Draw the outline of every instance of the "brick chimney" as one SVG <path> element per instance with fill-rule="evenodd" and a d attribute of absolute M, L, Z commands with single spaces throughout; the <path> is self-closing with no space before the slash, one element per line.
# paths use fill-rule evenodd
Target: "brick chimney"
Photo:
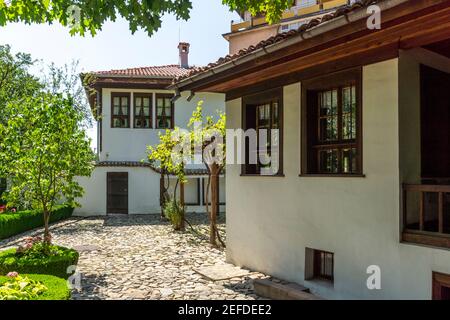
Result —
<path fill-rule="evenodd" d="M 190 43 L 180 42 L 178 46 L 179 52 L 179 63 L 180 67 L 185 68 L 189 68 L 189 62 L 188 62 Z"/>

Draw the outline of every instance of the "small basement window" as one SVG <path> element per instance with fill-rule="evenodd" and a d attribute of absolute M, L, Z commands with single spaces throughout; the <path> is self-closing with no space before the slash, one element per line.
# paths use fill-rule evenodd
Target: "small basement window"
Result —
<path fill-rule="evenodd" d="M 334 281 L 334 253 L 329 252 L 315 249 L 306 248 L 305 275 L 305 280 L 324 280 L 332 282 Z"/>

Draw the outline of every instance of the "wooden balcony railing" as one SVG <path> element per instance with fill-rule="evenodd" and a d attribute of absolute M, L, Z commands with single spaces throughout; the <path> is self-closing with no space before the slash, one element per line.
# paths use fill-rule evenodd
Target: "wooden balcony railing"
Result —
<path fill-rule="evenodd" d="M 450 185 L 407 184 L 403 184 L 403 225 L 402 240 L 406 242 L 411 242 L 433 246 L 450 248 Z"/>

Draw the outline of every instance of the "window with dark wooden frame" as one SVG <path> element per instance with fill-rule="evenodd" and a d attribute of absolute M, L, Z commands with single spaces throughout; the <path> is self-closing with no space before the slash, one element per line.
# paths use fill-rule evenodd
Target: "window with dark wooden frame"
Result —
<path fill-rule="evenodd" d="M 112 93 L 111 96 L 112 101 L 111 112 L 111 128 L 130 128 L 130 93 Z"/>
<path fill-rule="evenodd" d="M 361 75 L 360 68 L 328 77 L 303 82 L 302 113 L 302 174 L 349 175 L 362 175 L 361 111 Z"/>
<path fill-rule="evenodd" d="M 318 250 L 314 250 L 314 254 L 313 279 L 320 279 L 332 281 L 334 280 L 334 254 L 329 252 Z"/>
<path fill-rule="evenodd" d="M 134 93 L 134 128 L 138 128 L 145 129 L 152 128 L 152 93 Z"/>
<path fill-rule="evenodd" d="M 282 123 L 282 89 L 276 89 L 263 93 L 245 97 L 243 98 L 242 117 L 244 126 L 244 130 L 254 129 L 257 135 L 256 146 L 250 146 L 250 139 L 245 139 L 245 164 L 242 165 L 242 175 L 260 175 L 262 168 L 268 168 L 273 165 L 272 161 L 278 161 L 278 172 L 273 175 L 282 175 L 282 132 L 283 128 Z M 250 163 L 250 156 L 256 154 L 257 163 Z M 272 130 L 279 130 L 277 136 L 272 137 Z M 263 129 L 266 133 L 266 137 L 260 134 Z M 273 150 L 277 150 L 279 154 L 273 154 Z"/>
<path fill-rule="evenodd" d="M 174 105 L 172 101 L 173 95 L 163 94 L 156 94 L 156 129 L 174 129 Z"/>

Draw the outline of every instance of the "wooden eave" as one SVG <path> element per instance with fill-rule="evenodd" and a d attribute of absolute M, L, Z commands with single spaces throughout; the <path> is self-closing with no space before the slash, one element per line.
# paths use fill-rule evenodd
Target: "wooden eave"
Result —
<path fill-rule="evenodd" d="M 128 77 L 108 77 L 103 76 L 101 77 L 97 77 L 94 86 L 96 89 L 101 88 L 121 88 L 144 89 L 166 89 L 172 82 L 174 78 L 150 78 Z"/>
<path fill-rule="evenodd" d="M 257 88 L 263 89 L 277 85 L 284 85 L 323 74 L 397 57 L 399 49 L 408 49 L 426 45 L 450 38 L 450 0 L 415 0 L 405 2 L 381 12 L 382 25 L 380 30 L 368 30 L 366 23 L 366 17 L 319 34 L 310 38 L 307 32 L 297 35 L 303 39 L 295 43 L 243 63 L 238 64 L 238 60 L 246 58 L 247 54 L 233 61 L 234 66 L 223 71 L 209 70 L 212 75 L 200 77 L 196 74 L 189 79 L 184 79 L 175 85 L 180 92 L 184 90 L 227 93 L 227 99 L 238 97 Z"/>

